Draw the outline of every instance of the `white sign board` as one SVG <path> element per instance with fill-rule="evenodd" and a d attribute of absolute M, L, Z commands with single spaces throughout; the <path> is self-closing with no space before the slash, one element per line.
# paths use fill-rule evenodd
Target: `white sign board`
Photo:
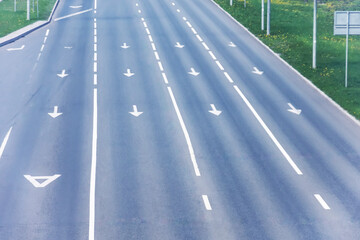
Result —
<path fill-rule="evenodd" d="M 350 35 L 360 35 L 360 11 L 336 11 L 334 15 L 334 35 L 347 35 L 347 33 Z"/>

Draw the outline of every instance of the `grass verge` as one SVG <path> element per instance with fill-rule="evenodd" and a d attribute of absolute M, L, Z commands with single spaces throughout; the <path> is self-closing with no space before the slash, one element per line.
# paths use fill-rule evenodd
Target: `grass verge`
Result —
<path fill-rule="evenodd" d="M 38 0 L 39 4 L 39 18 L 37 18 L 37 0 L 32 0 L 30 0 L 30 8 L 31 6 L 30 13 L 30 21 L 26 20 L 26 0 L 16 0 L 16 12 L 14 12 L 14 0 L 4 0 L 0 2 L 0 37 L 6 36 L 8 34 L 26 26 L 40 20 L 47 20 L 51 12 L 56 0 Z M 33 1 L 34 1 L 34 9 L 33 6 Z"/>
<path fill-rule="evenodd" d="M 266 36 L 266 0 L 265 3 L 265 30 L 261 31 L 261 0 L 247 0 L 245 9 L 243 0 L 234 0 L 232 8 L 229 4 L 229 0 L 215 0 L 220 6 L 246 27 L 262 41 L 277 53 L 280 53 L 282 58 L 286 61 L 312 82 L 346 110 L 358 119 L 360 119 L 360 36 L 351 36 L 349 39 L 349 45 L 348 88 L 344 88 L 345 74 L 345 36 L 333 36 L 334 11 L 349 10 L 360 10 L 360 0 L 330 0 L 318 5 L 318 13 L 317 22 L 318 26 L 317 43 L 317 69 L 312 69 L 312 42 L 313 20 L 313 2 L 306 3 L 304 0 L 271 0 L 271 32 L 270 36 Z"/>

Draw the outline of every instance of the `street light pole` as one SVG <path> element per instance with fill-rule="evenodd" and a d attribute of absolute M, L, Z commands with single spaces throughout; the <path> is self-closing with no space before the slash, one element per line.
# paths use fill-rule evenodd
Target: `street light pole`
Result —
<path fill-rule="evenodd" d="M 30 0 L 27 0 L 27 20 L 30 20 Z"/>
<path fill-rule="evenodd" d="M 317 31 L 317 0 L 314 0 L 314 8 L 313 25 L 313 51 L 312 68 L 315 69 L 316 67 L 316 51 L 317 37 L 316 39 Z"/>
<path fill-rule="evenodd" d="M 234 5 L 233 4 L 233 0 L 230 0 L 230 6 Z"/>
<path fill-rule="evenodd" d="M 271 0 L 267 0 L 267 35 L 270 35 L 270 12 L 271 4 Z"/>
<path fill-rule="evenodd" d="M 261 30 L 264 30 L 264 0 L 262 0 L 261 4 L 262 2 L 261 9 Z"/>

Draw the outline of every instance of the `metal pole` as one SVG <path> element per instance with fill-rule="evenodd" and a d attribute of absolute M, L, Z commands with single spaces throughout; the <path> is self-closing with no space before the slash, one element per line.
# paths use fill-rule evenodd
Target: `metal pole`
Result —
<path fill-rule="evenodd" d="M 30 20 L 30 0 L 27 0 L 27 20 Z"/>
<path fill-rule="evenodd" d="M 37 0 L 37 18 L 39 18 L 39 0 Z"/>
<path fill-rule="evenodd" d="M 32 12 L 34 12 L 35 8 L 35 0 L 33 0 L 32 3 Z"/>
<path fill-rule="evenodd" d="M 230 0 L 230 6 L 234 5 L 233 4 L 233 0 Z"/>
<path fill-rule="evenodd" d="M 271 4 L 271 0 L 267 0 L 267 35 L 270 35 L 270 12 Z"/>
<path fill-rule="evenodd" d="M 317 33 L 317 0 L 314 0 L 314 8 L 313 25 L 313 55 L 312 68 L 315 69 L 316 67 L 316 48 L 317 38 L 316 37 Z"/>
<path fill-rule="evenodd" d="M 14 12 L 16 12 L 17 11 L 16 6 L 16 0 L 14 0 Z"/>
<path fill-rule="evenodd" d="M 244 0 L 244 8 L 246 8 L 246 0 Z"/>
<path fill-rule="evenodd" d="M 346 39 L 346 56 L 345 73 L 345 86 L 347 89 L 348 75 L 348 46 L 349 30 L 349 10 L 347 13 L 347 22 Z"/>
<path fill-rule="evenodd" d="M 262 2 L 261 9 L 261 30 L 264 30 L 264 0 L 262 0 L 261 4 Z"/>

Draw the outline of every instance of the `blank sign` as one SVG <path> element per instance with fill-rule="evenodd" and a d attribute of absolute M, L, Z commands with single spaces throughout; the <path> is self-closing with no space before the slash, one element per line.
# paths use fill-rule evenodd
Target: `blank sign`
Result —
<path fill-rule="evenodd" d="M 349 15 L 349 27 L 348 32 L 349 30 L 349 35 L 360 35 L 360 11 L 336 11 L 334 15 L 334 35 L 346 35 L 347 33 L 348 17 L 348 13 Z"/>

